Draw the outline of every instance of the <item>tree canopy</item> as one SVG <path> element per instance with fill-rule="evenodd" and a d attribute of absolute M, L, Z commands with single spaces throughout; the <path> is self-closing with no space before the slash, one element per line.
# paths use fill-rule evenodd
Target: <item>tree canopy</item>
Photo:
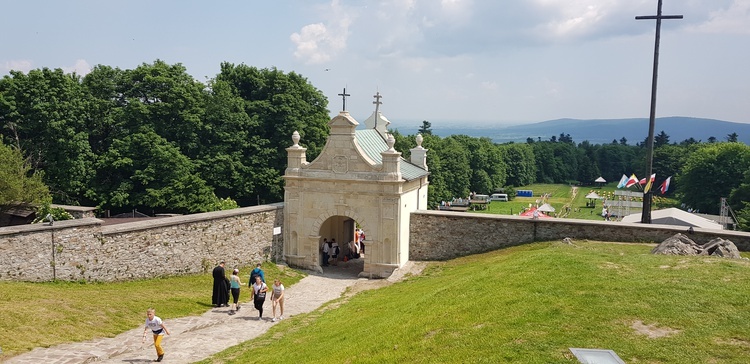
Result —
<path fill-rule="evenodd" d="M 194 79 L 180 63 L 172 65 L 157 60 L 128 71 L 99 64 L 84 78 L 60 70 L 40 69 L 28 73 L 14 72 L 0 80 L 0 139 L 23 150 L 32 170 L 38 171 L 52 191 L 55 202 L 99 206 L 102 210 L 127 211 L 136 208 L 149 212 L 200 212 L 236 205 L 229 200 L 236 199 L 242 206 L 281 200 L 283 193 L 281 176 L 286 164 L 285 147 L 291 144 L 291 135 L 296 130 L 301 134 L 309 156 L 315 157 L 324 145 L 328 130 L 327 99 L 299 74 L 225 63 L 221 65 L 221 73 L 205 84 Z"/>
<path fill-rule="evenodd" d="M 97 206 L 102 210 L 189 213 L 283 200 L 283 175 L 287 162 L 286 151 L 293 131 L 299 131 L 310 161 L 322 151 L 328 135 L 329 112 L 326 97 L 300 74 L 269 68 L 265 69 L 222 62 L 219 74 L 203 83 L 195 80 L 182 65 L 157 60 L 126 70 L 99 65 L 84 77 L 45 68 L 23 73 L 14 71 L 0 80 L 0 159 L 11 168 L 0 170 L 0 201 L 43 201 L 50 192 L 53 202 Z M 612 182 L 635 172 L 645 177 L 647 165 L 647 140 L 631 147 L 625 138 L 600 145 L 582 141 L 576 145 L 570 134 L 562 133 L 547 139 L 528 137 L 525 143 L 495 144 L 490 139 L 456 135 L 443 138 L 433 134 L 432 124 L 425 119 L 419 128 L 424 138 L 430 175 L 429 206 L 454 197 L 466 197 L 470 192 L 489 193 L 507 187 L 516 187 L 536 183 L 592 183 L 599 175 Z M 661 179 L 674 175 L 672 193 L 692 208 L 716 213 L 720 197 L 729 197 L 731 206 L 750 221 L 750 208 L 747 203 L 750 195 L 750 153 L 745 145 L 737 142 L 737 133 L 726 135 L 727 143 L 710 137 L 707 144 L 691 138 L 674 144 L 663 130 L 654 137 L 653 171 Z M 408 160 L 409 149 L 415 145 L 415 135 L 402 135 L 395 130 L 396 146 Z"/>
<path fill-rule="evenodd" d="M 31 166 L 18 149 L 4 144 L 0 141 L 0 181 L 0 211 L 6 210 L 12 207 L 27 204 L 40 204 L 45 202 L 51 200 L 48 188 L 42 181 L 42 171 L 36 172 L 32 171 Z"/>

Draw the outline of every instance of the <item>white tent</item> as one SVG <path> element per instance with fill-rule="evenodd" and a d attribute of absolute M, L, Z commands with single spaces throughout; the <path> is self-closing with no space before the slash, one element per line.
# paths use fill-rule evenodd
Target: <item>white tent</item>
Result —
<path fill-rule="evenodd" d="M 589 194 L 585 196 L 585 198 L 590 199 L 601 199 L 601 197 L 597 194 L 594 192 L 590 192 Z"/>
<path fill-rule="evenodd" d="M 544 204 L 538 208 L 538 211 L 547 212 L 555 212 L 555 209 L 550 204 L 546 203 Z"/>
<path fill-rule="evenodd" d="M 658 224 L 691 227 L 718 230 L 722 230 L 723 229 L 722 225 L 713 221 L 682 210 L 677 208 L 666 208 L 668 209 L 653 210 L 651 213 L 651 220 L 652 224 Z M 622 218 L 621 222 L 627 222 L 636 223 L 640 222 L 642 213 L 638 211 L 638 213 L 628 215 Z"/>
<path fill-rule="evenodd" d="M 597 178 L 594 182 L 601 183 L 606 183 L 606 180 L 602 177 L 601 176 Z"/>

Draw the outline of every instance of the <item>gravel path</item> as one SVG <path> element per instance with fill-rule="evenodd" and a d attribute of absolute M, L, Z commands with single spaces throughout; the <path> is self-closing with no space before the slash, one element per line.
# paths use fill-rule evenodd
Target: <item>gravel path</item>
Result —
<path fill-rule="evenodd" d="M 189 363 L 201 360 L 230 347 L 259 336 L 277 323 L 271 322 L 271 303 L 267 300 L 264 307 L 264 320 L 257 321 L 258 312 L 250 302 L 245 302 L 236 315 L 228 315 L 229 307 L 213 308 L 201 315 L 164 320 L 171 334 L 163 339 L 162 345 L 165 351 L 163 363 Z M 424 264 L 409 262 L 386 280 L 371 280 L 357 277 L 357 273 L 362 271 L 362 259 L 346 262 L 334 267 L 326 267 L 323 273 L 307 272 L 308 276 L 285 290 L 285 318 L 313 311 L 328 301 L 338 298 L 351 286 L 354 292 L 381 287 L 401 279 L 408 273 L 419 273 Z M 113 338 L 103 338 L 85 342 L 64 344 L 48 348 L 37 348 L 27 353 L 10 358 L 6 363 L 42 363 L 46 364 L 99 363 L 140 363 L 153 362 L 156 356 L 151 337 L 147 337 L 146 344 L 142 344 L 142 326 L 121 334 Z M 247 300 L 247 287 L 242 291 L 242 297 Z"/>

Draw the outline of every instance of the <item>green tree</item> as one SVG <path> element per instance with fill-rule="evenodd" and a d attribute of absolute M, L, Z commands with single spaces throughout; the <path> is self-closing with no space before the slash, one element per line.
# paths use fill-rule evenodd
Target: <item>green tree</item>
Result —
<path fill-rule="evenodd" d="M 732 133 L 727 135 L 726 140 L 727 138 L 727 142 L 734 143 L 734 142 L 738 142 L 738 134 L 735 132 Z"/>
<path fill-rule="evenodd" d="M 662 130 L 660 133 L 654 136 L 654 148 L 660 147 L 669 144 L 669 136 Z"/>
<path fill-rule="evenodd" d="M 442 140 L 442 144 L 439 149 L 441 153 L 441 173 L 445 175 L 444 181 L 447 191 L 451 193 L 451 197 L 467 197 L 469 194 L 469 189 L 471 185 L 472 171 L 470 164 L 470 160 L 469 151 L 459 142 L 455 138 L 449 137 Z"/>
<path fill-rule="evenodd" d="M 248 115 L 245 109 L 245 101 L 234 93 L 232 86 L 224 81 L 217 80 L 210 83 L 211 90 L 207 103 L 204 123 L 205 129 L 202 133 L 203 152 L 196 162 L 200 176 L 213 185 L 217 196 L 235 198 L 240 204 L 245 206 L 257 203 L 256 184 L 267 178 L 276 178 L 278 173 L 273 167 L 262 164 L 271 159 L 277 148 L 270 147 L 270 141 L 261 137 L 259 118 Z"/>
<path fill-rule="evenodd" d="M 619 180 L 622 174 L 629 175 L 640 169 L 636 167 L 634 162 L 638 157 L 637 153 L 640 152 L 639 148 L 618 144 L 605 144 L 595 148 L 595 155 L 594 159 L 600 171 L 602 177 L 609 181 L 614 181 Z"/>
<path fill-rule="evenodd" d="M 119 84 L 118 88 L 125 100 L 123 116 L 125 120 L 122 124 L 127 134 L 143 132 L 151 130 L 180 149 L 181 153 L 194 160 L 200 155 L 202 143 L 200 139 L 206 99 L 205 85 L 195 80 L 181 64 L 170 65 L 159 59 L 152 64 L 143 64 L 132 70 L 125 71 L 117 80 Z"/>
<path fill-rule="evenodd" d="M 195 213 L 215 210 L 219 202 L 211 189 L 194 171 L 195 167 L 192 161 L 181 153 L 178 148 L 152 131 L 146 131 L 115 140 L 109 150 L 103 154 L 99 161 L 96 187 L 94 199 L 99 201 L 102 209 L 113 209 L 127 210 L 137 208 L 159 212 Z"/>
<path fill-rule="evenodd" d="M 510 143 L 502 145 L 502 149 L 507 166 L 507 184 L 515 187 L 527 185 L 535 182 L 535 178 L 536 170 L 534 153 L 531 145 Z"/>
<path fill-rule="evenodd" d="M 707 213 L 718 214 L 720 205 L 720 197 L 729 197 L 731 192 L 742 184 L 744 174 L 750 167 L 750 147 L 739 143 L 716 143 L 703 145 L 694 152 L 687 158 L 680 174 L 675 177 L 676 191 L 682 202 L 693 208 Z"/>
<path fill-rule="evenodd" d="M 422 134 L 423 136 L 426 135 L 432 135 L 431 123 L 429 121 L 425 120 L 423 120 L 421 125 L 418 130 L 418 133 Z"/>
<path fill-rule="evenodd" d="M 0 140 L 0 178 L 0 211 L 4 211 L 15 206 L 30 204 L 40 204 L 51 199 L 47 186 L 42 182 L 42 171 L 33 171 L 28 161 L 17 148 L 6 145 Z"/>
<path fill-rule="evenodd" d="M 93 174 L 93 154 L 89 145 L 87 123 L 89 106 L 88 99 L 77 75 L 64 73 L 61 69 L 52 70 L 45 68 L 25 73 L 14 71 L 0 80 L 0 120 L 5 128 L 0 129 L 5 140 L 13 143 L 29 157 L 32 168 L 37 171 L 44 170 L 44 181 L 53 194 L 55 201 L 74 204 L 85 191 Z"/>
<path fill-rule="evenodd" d="M 291 145 L 291 137 L 294 131 L 299 131 L 301 138 L 301 144 L 306 147 L 308 158 L 313 159 L 320 153 L 327 139 L 329 118 L 326 97 L 303 77 L 293 72 L 285 73 L 275 68 L 261 69 L 244 65 L 235 65 L 222 62 L 221 71 L 214 81 L 225 82 L 231 86 L 232 92 L 244 100 L 245 113 L 259 123 L 256 134 L 258 140 L 268 143 L 263 146 L 270 152 L 252 156 L 255 165 L 264 166 L 254 179 L 254 191 L 262 203 L 280 201 L 283 196 L 283 181 L 282 176 L 287 164 L 286 148 Z"/>

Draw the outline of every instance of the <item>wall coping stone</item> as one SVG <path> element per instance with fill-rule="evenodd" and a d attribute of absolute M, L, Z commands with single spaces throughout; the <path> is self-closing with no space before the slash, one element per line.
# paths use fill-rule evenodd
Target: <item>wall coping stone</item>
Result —
<path fill-rule="evenodd" d="M 83 218 L 81 219 L 76 219 L 56 221 L 51 225 L 47 222 L 43 223 L 18 225 L 0 227 L 0 236 L 43 231 L 56 230 L 96 225 L 101 225 L 104 221 L 94 218 Z"/>
<path fill-rule="evenodd" d="M 102 227 L 102 234 L 104 235 L 125 233 L 135 231 L 146 230 L 190 223 L 222 219 L 230 217 L 246 215 L 261 212 L 268 212 L 283 209 L 283 203 L 275 203 L 273 204 L 263 205 L 226 210 L 177 216 L 154 219 L 149 219 L 146 221 L 140 221 L 110 225 Z"/>
<path fill-rule="evenodd" d="M 658 224 L 650 224 L 589 220 L 563 218 L 545 219 L 533 219 L 529 217 L 513 215 L 504 215 L 463 212 L 459 213 L 455 212 L 434 210 L 420 210 L 412 213 L 415 214 L 429 215 L 447 217 L 467 217 L 492 220 L 507 220 L 526 221 L 530 223 L 549 224 L 558 224 L 588 226 L 603 226 L 610 227 L 614 224 L 625 226 L 638 228 L 646 230 L 650 229 L 664 231 L 673 231 L 676 233 L 685 233 L 689 228 L 685 226 L 681 226 Z M 699 232 L 707 235 L 714 234 L 719 234 L 723 236 L 734 236 L 748 238 L 750 233 L 746 232 L 730 230 L 719 230 L 700 228 L 693 228 L 694 232 Z"/>

